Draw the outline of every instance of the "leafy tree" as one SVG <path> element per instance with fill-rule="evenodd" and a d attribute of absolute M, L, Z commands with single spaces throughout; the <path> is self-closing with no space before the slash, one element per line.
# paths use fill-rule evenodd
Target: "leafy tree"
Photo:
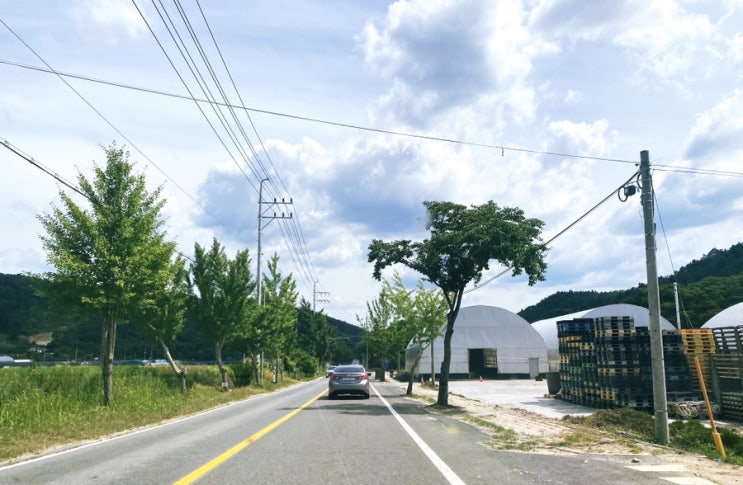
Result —
<path fill-rule="evenodd" d="M 424 275 L 428 281 L 441 289 L 448 306 L 447 321 L 444 336 L 444 354 L 441 366 L 437 405 L 448 406 L 448 384 L 451 359 L 451 339 L 465 288 L 470 282 L 479 283 L 484 271 L 489 269 L 490 261 L 494 260 L 512 269 L 512 275 L 527 274 L 529 286 L 545 278 L 546 264 L 544 260 L 545 247 L 540 238 L 543 221 L 536 219 L 527 219 L 521 209 L 516 208 L 500 207 L 491 201 L 482 205 L 469 207 L 454 203 L 428 201 L 423 203 L 428 213 L 430 238 L 419 242 L 400 240 L 389 242 L 374 239 L 369 246 L 368 261 L 374 263 L 373 276 L 380 281 L 382 270 L 389 266 L 400 263 Z"/>
<path fill-rule="evenodd" d="M 185 261 L 179 257 L 174 263 L 163 267 L 160 276 L 160 285 L 143 298 L 141 313 L 137 321 L 139 330 L 151 341 L 159 345 L 172 370 L 181 378 L 181 389 L 184 395 L 187 391 L 187 369 L 178 365 L 172 357 L 169 345 L 180 333 L 184 324 L 184 317 L 190 295 L 187 278 L 188 273 L 185 267 Z"/>
<path fill-rule="evenodd" d="M 316 367 L 321 368 L 327 363 L 331 355 L 331 347 L 329 338 L 331 335 L 331 328 L 328 323 L 326 316 L 321 312 L 315 312 L 312 308 L 311 303 L 303 298 L 300 303 L 297 315 L 297 337 L 299 347 L 317 358 Z"/>
<path fill-rule="evenodd" d="M 380 360 L 380 367 L 383 371 L 384 364 L 392 356 L 396 338 L 395 315 L 393 307 L 387 295 L 382 291 L 378 298 L 370 302 L 367 302 L 367 314 L 365 320 L 365 325 L 368 329 L 365 337 L 368 341 L 369 352 Z M 379 378 L 384 379 L 383 373 Z"/>
<path fill-rule="evenodd" d="M 266 330 L 266 346 L 263 350 L 268 352 L 276 358 L 274 370 L 274 375 L 278 378 L 279 370 L 278 362 L 281 354 L 287 350 L 286 345 L 292 339 L 297 316 L 296 302 L 298 294 L 296 284 L 291 275 L 283 277 L 278 268 L 279 257 L 275 254 L 268 263 L 268 274 L 264 275 L 261 295 L 263 300 L 260 307 L 260 317 Z"/>
<path fill-rule="evenodd" d="M 238 251 L 234 260 L 228 259 L 221 244 L 215 238 L 210 249 L 202 248 L 197 242 L 195 246 L 194 261 L 191 266 L 191 287 L 198 291 L 192 300 L 191 310 L 194 320 L 202 326 L 206 339 L 214 345 L 216 358 L 222 380 L 222 390 L 228 390 L 227 372 L 222 359 L 222 350 L 225 345 L 246 334 L 254 317 L 255 301 L 253 294 L 255 286 L 250 269 L 250 259 L 248 250 Z"/>
<path fill-rule="evenodd" d="M 406 394 L 412 396 L 413 374 L 417 368 L 425 348 L 429 347 L 431 354 L 431 367 L 432 383 L 435 375 L 434 363 L 433 342 L 441 334 L 445 324 L 448 307 L 440 291 L 426 289 L 422 280 L 419 280 L 416 289 L 412 291 L 407 291 L 399 274 L 395 272 L 391 282 L 385 280 L 383 284 L 383 293 L 387 294 L 402 327 L 399 331 L 403 345 L 402 352 L 409 345 L 420 349 L 413 361 L 411 367 L 411 373 Z"/>
<path fill-rule="evenodd" d="M 157 278 L 167 261 L 158 256 L 163 253 L 173 254 L 175 243 L 165 241 L 160 212 L 165 202 L 159 198 L 161 189 L 147 192 L 144 175 L 133 174 L 133 165 L 128 162 L 129 154 L 114 144 L 104 150 L 108 160 L 104 169 L 96 165 L 94 180 L 89 180 L 79 173 L 78 182 L 80 191 L 91 205 L 88 210 L 82 208 L 68 195 L 60 191 L 61 207 L 53 207 L 52 212 L 38 216 L 47 234 L 41 237 L 49 262 L 57 270 L 46 275 L 51 283 L 46 293 L 58 302 L 66 302 L 80 306 L 102 317 L 100 360 L 103 375 L 104 405 L 109 406 L 113 403 L 113 367 L 117 324 L 126 322 L 133 312 L 137 311 L 143 299 L 158 283 Z"/>

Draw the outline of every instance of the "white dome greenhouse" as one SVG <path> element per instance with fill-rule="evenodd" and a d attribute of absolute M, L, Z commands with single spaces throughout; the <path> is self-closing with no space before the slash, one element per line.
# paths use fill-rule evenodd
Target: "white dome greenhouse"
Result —
<path fill-rule="evenodd" d="M 703 324 L 701 328 L 733 327 L 743 325 L 743 302 L 740 302 L 725 309 L 716 314 L 705 323 Z"/>
<path fill-rule="evenodd" d="M 529 325 L 527 321 L 518 315 L 503 308 L 482 305 L 461 308 L 456 319 L 451 344 L 452 355 L 450 369 L 450 377 L 455 378 L 480 377 L 488 378 L 505 377 L 534 377 L 547 371 L 547 348 L 539 333 Z M 406 371 L 430 377 L 432 356 L 429 345 L 424 348 L 417 371 L 411 368 L 415 358 L 421 350 L 418 345 L 411 344 L 406 353 Z M 443 358 L 443 335 L 434 340 L 433 351 L 434 371 L 438 376 Z"/>

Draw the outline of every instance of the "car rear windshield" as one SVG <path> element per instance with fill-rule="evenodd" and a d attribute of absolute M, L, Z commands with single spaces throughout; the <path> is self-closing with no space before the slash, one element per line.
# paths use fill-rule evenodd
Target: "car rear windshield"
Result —
<path fill-rule="evenodd" d="M 364 368 L 360 366 L 339 366 L 334 369 L 335 374 L 336 373 L 364 373 Z"/>

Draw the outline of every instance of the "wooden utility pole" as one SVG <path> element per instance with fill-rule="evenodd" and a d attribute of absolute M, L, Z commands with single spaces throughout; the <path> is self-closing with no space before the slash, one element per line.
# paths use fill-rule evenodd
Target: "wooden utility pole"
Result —
<path fill-rule="evenodd" d="M 649 152 L 645 149 L 641 154 L 640 172 L 642 193 L 641 198 L 644 222 L 648 297 L 650 341 L 652 366 L 653 393 L 655 424 L 656 431 L 655 435 L 657 443 L 667 445 L 669 440 L 668 417 L 662 335 L 660 320 L 660 307 L 656 257 L 655 225 L 654 220 L 654 197 L 652 181 L 650 171 Z"/>

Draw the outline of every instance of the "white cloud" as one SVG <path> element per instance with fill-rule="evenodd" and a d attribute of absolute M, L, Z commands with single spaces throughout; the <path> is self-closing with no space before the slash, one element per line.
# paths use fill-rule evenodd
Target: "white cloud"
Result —
<path fill-rule="evenodd" d="M 449 109 L 464 104 L 481 107 L 483 113 L 491 112 L 500 103 L 508 108 L 500 111 L 504 122 L 514 121 L 522 123 L 531 121 L 535 112 L 533 89 L 524 82 L 531 72 L 533 58 L 555 51 L 555 47 L 532 36 L 524 24 L 525 12 L 520 1 L 482 2 L 412 0 L 393 3 L 381 27 L 369 22 L 359 38 L 368 67 L 392 80 L 392 88 L 379 99 L 377 111 L 386 113 L 380 118 L 418 127 L 445 118 Z"/>
<path fill-rule="evenodd" d="M 69 8 L 69 13 L 81 31 L 93 36 L 93 30 L 98 34 L 105 31 L 107 43 L 119 43 L 119 35 L 123 33 L 127 38 L 134 39 L 147 32 L 147 28 L 136 8 L 127 0 L 80 0 Z"/>

